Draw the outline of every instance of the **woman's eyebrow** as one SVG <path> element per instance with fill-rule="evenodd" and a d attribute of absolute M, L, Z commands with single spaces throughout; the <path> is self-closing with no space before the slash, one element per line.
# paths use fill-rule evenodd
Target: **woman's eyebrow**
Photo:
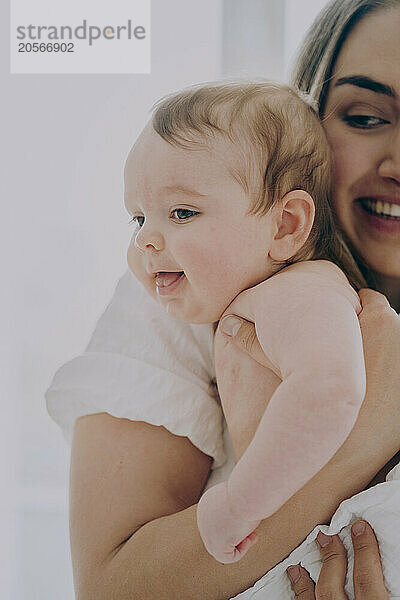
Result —
<path fill-rule="evenodd" d="M 356 75 L 355 76 L 343 77 L 338 79 L 335 84 L 335 87 L 347 84 L 353 85 L 357 87 L 370 90 L 374 92 L 378 93 L 394 98 L 396 97 L 396 93 L 392 87 L 386 84 L 381 83 L 366 76 Z"/>

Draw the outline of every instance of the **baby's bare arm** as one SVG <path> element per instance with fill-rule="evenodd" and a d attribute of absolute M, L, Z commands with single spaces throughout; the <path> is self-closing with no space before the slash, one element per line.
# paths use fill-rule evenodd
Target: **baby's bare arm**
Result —
<path fill-rule="evenodd" d="M 347 438 L 356 420 L 365 392 L 365 371 L 361 335 L 356 312 L 358 301 L 346 282 L 338 280 L 335 271 L 325 274 L 325 263 L 321 263 L 321 273 L 295 269 L 279 274 L 247 292 L 250 313 L 256 324 L 256 329 L 261 345 L 283 379 L 271 399 L 249 446 L 229 478 L 228 489 L 233 511 L 246 521 L 261 519 L 273 513 L 322 468 Z M 235 308 L 240 306 L 240 296 Z"/>

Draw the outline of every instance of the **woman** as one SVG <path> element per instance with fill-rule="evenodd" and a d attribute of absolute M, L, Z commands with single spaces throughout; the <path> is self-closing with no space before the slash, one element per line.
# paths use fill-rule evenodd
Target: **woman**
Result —
<path fill-rule="evenodd" d="M 382 296 L 369 290 L 361 293 L 363 310 L 360 316 L 367 367 L 367 393 L 357 424 L 346 442 L 326 467 L 279 511 L 259 526 L 259 541 L 243 560 L 230 566 L 217 564 L 205 551 L 196 527 L 196 503 L 208 478 L 209 485 L 228 476 L 215 468 L 209 480 L 212 455 L 215 467 L 222 461 L 217 406 L 207 389 L 212 374 L 211 333 L 168 323 L 155 307 L 141 304 L 140 292 L 125 275 L 85 354 L 59 370 L 47 395 L 50 413 L 67 429 L 82 414 L 75 424 L 71 463 L 71 547 L 77 598 L 210 599 L 230 598 L 249 587 L 295 548 L 317 524 L 329 521 L 340 502 L 366 487 L 379 470 L 381 479 L 386 466 L 399 449 L 400 423 L 396 418 L 400 399 L 395 376 L 400 356 L 400 328 L 398 319 Z M 322 37 L 314 40 L 315 63 L 329 65 L 319 80 L 311 67 L 309 77 L 319 90 L 321 80 L 330 79 L 321 96 L 321 113 L 334 153 L 336 182 L 335 205 L 340 221 L 368 276 L 370 270 L 379 288 L 399 310 L 400 286 L 400 245 L 396 219 L 376 215 L 400 204 L 400 105 L 399 1 L 370 2 L 338 0 L 320 17 L 321 31 L 327 30 L 334 46 Z M 249 401 L 260 390 L 265 371 L 257 362 L 237 349 L 219 330 L 216 339 L 217 350 L 223 353 L 226 368 L 218 376 L 221 396 L 228 385 L 238 401 Z M 152 312 L 152 330 L 142 330 L 144 320 L 139 311 Z M 232 372 L 236 373 L 237 388 L 230 386 Z M 135 332 L 124 327 L 135 318 Z"/>

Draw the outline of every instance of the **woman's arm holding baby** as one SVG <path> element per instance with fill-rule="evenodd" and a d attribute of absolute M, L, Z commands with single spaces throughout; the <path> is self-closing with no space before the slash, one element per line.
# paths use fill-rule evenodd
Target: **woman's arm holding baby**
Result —
<path fill-rule="evenodd" d="M 388 309 L 374 306 L 363 315 L 366 335 L 367 381 L 367 394 L 355 427 L 346 442 L 327 465 L 274 515 L 261 523 L 258 529 L 259 543 L 239 563 L 224 565 L 217 563 L 205 550 L 196 526 L 196 505 L 191 505 L 199 498 L 211 461 L 185 438 L 175 436 L 163 428 L 112 417 L 104 414 L 81 418 L 76 422 L 71 465 L 71 543 L 77 599 L 159 600 L 175 598 L 218 600 L 230 598 L 250 586 L 296 547 L 316 524 L 328 521 L 341 500 L 352 495 L 364 487 L 384 463 L 399 449 L 400 423 L 392 417 L 398 412 L 399 397 L 393 373 L 400 351 L 400 327 Z M 237 401 L 244 397 L 247 384 L 244 373 L 237 391 Z M 233 344 L 224 341 L 226 355 L 231 354 L 236 359 L 240 352 Z"/>
<path fill-rule="evenodd" d="M 75 424 L 71 458 L 70 489 L 70 531 L 75 590 L 78 600 L 101 599 L 153 598 L 152 586 L 157 583 L 150 574 L 166 567 L 156 563 L 165 544 L 162 533 L 154 540 L 140 534 L 146 525 L 168 515 L 172 515 L 195 503 L 199 497 L 209 474 L 211 459 L 191 444 L 187 438 L 173 435 L 163 427 L 117 418 L 105 413 L 80 417 Z M 173 546 L 178 542 L 174 535 L 168 542 Z"/>

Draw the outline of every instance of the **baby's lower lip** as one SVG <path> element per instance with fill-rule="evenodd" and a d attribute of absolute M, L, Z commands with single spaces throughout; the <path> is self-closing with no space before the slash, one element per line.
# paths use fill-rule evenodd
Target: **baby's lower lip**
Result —
<path fill-rule="evenodd" d="M 183 272 L 172 273 L 168 273 L 164 272 L 156 275 L 156 291 L 159 296 L 164 296 L 169 295 L 174 292 L 183 280 L 185 276 Z"/>

